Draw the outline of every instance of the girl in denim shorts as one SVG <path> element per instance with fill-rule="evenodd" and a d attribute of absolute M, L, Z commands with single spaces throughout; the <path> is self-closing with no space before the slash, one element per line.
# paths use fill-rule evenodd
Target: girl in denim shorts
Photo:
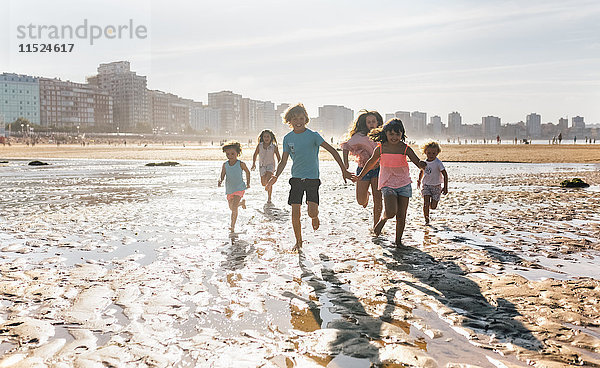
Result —
<path fill-rule="evenodd" d="M 356 179 L 361 180 L 379 161 L 380 167 L 378 186 L 382 193 L 384 205 L 384 213 L 374 228 L 375 235 L 379 236 L 387 220 L 396 217 L 396 232 L 395 245 L 400 247 L 402 235 L 404 230 L 409 199 L 412 195 L 411 181 L 407 157 L 419 168 L 425 168 L 427 164 L 419 159 L 412 149 L 405 142 L 406 137 L 404 125 L 400 119 L 390 119 L 383 127 L 372 130 L 369 135 L 373 141 L 380 142 Z"/>

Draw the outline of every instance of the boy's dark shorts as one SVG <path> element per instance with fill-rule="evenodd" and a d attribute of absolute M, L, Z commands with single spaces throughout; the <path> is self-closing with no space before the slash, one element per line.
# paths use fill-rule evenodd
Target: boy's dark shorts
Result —
<path fill-rule="evenodd" d="M 319 205 L 319 194 L 318 190 L 321 183 L 320 179 L 310 179 L 290 178 L 289 183 L 291 187 L 289 193 L 288 204 L 302 204 L 303 196 L 306 191 L 306 202 L 313 202 Z"/>

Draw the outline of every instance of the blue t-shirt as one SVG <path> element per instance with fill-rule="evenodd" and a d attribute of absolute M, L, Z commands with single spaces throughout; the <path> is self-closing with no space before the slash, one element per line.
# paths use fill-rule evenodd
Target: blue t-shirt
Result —
<path fill-rule="evenodd" d="M 293 161 L 291 172 L 291 176 L 295 178 L 308 179 L 319 179 L 319 158 L 318 160 L 319 147 L 324 140 L 317 132 L 307 129 L 301 133 L 290 132 L 284 137 L 283 144 L 283 152 L 288 152 Z"/>
<path fill-rule="evenodd" d="M 225 182 L 226 194 L 230 194 L 234 193 L 238 191 L 242 191 L 246 189 L 246 185 L 243 180 L 243 171 L 241 167 L 241 161 L 237 160 L 235 164 L 232 167 L 227 160 L 224 164 L 226 171 L 226 180 Z"/>

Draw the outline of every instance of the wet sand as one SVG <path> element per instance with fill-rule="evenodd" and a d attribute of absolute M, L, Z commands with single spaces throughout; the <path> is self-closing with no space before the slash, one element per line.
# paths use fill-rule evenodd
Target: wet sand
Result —
<path fill-rule="evenodd" d="M 190 144 L 165 146 L 157 144 L 142 144 L 130 143 L 126 145 L 91 145 L 84 147 L 80 145 L 37 145 L 32 147 L 23 145 L 0 146 L 0 159 L 49 159 L 53 158 L 84 159 L 125 159 L 167 161 L 190 160 L 224 160 L 224 155 L 218 146 L 201 146 Z M 495 144 L 483 145 L 471 144 L 463 145 L 447 144 L 442 146 L 443 150 L 439 157 L 444 162 L 500 162 L 533 163 L 600 163 L 600 144 L 578 145 L 569 144 L 555 145 L 525 145 Z M 246 145 L 243 149 L 242 159 L 251 162 L 255 147 Z M 331 160 L 331 156 L 325 151 L 321 149 L 321 160 Z M 418 146 L 414 145 L 412 149 L 418 150 Z"/>
<path fill-rule="evenodd" d="M 402 247 L 393 245 L 394 221 L 390 221 L 379 238 L 369 233 L 370 211 L 355 204 L 353 184 L 344 184 L 334 162 L 321 163 L 321 229 L 313 232 L 304 209 L 302 215 L 305 243 L 302 253 L 292 253 L 293 236 L 287 199 L 289 168 L 274 188 L 273 205 L 265 205 L 266 194 L 257 183 L 246 194 L 248 209 L 240 212 L 237 234 L 227 234 L 229 213 L 222 189 L 215 186 L 221 163 L 206 161 L 183 161 L 180 167 L 145 167 L 143 160 L 53 160 L 48 167 L 28 167 L 24 161 L 12 160 L 0 167 L 0 213 L 0 366 L 231 367 L 397 367 L 537 367 L 600 366 L 600 165 L 447 163 L 451 193 L 443 197 L 429 227 L 423 223 L 418 193 L 411 199 Z M 560 180 L 579 176 L 593 186 L 584 190 L 559 188 Z"/>

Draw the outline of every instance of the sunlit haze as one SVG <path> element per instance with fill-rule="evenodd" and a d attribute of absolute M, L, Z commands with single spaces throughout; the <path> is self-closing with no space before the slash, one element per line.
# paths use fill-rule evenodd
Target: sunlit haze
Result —
<path fill-rule="evenodd" d="M 148 77 L 148 89 L 158 89 L 206 103 L 208 92 L 230 90 L 254 99 L 306 104 L 312 117 L 317 114 L 317 107 L 328 104 L 346 106 L 356 111 L 362 108 L 377 109 L 384 114 L 400 110 L 427 112 L 428 116 L 439 115 L 445 123 L 449 112 L 460 111 L 464 123 L 480 123 L 482 116 L 493 115 L 501 117 L 503 124 L 525 120 L 527 114 L 535 112 L 542 116 L 542 122 L 557 122 L 560 117 L 584 116 L 587 124 L 600 123 L 600 3 L 596 1 L 368 1 L 114 1 L 58 1 L 4 0 L 0 14 L 0 71 L 85 82 L 85 77 L 95 74 L 98 64 L 121 60 L 130 60 L 132 70 Z M 18 52 L 17 26 L 33 24 L 79 26 L 86 18 L 90 24 L 127 24 L 130 19 L 149 28 L 146 39 L 98 40 L 94 45 L 78 40 L 73 53 L 34 54 Z"/>

